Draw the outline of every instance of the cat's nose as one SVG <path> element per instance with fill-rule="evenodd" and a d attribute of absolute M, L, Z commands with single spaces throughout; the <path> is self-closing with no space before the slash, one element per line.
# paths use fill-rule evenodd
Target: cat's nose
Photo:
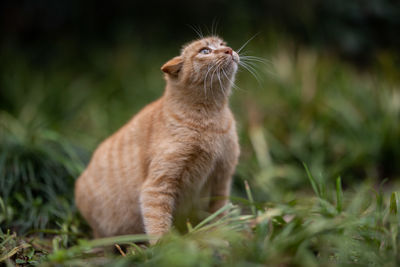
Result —
<path fill-rule="evenodd" d="M 225 54 L 229 54 L 232 55 L 233 53 L 233 52 L 232 48 L 228 47 L 226 49 L 225 47 L 223 51 Z"/>
<path fill-rule="evenodd" d="M 232 48 L 228 47 L 224 47 L 226 48 L 223 48 L 216 50 L 216 53 L 221 53 L 228 54 L 232 55 L 233 53 L 233 52 Z"/>

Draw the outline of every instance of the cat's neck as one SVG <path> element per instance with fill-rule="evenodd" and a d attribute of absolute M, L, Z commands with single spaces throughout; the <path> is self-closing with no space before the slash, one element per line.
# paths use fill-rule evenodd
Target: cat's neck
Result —
<path fill-rule="evenodd" d="M 192 119 L 210 119 L 214 117 L 218 117 L 227 111 L 228 107 L 229 94 L 224 92 L 229 92 L 230 88 L 225 88 L 225 91 L 219 90 L 211 91 L 210 88 L 198 88 L 182 87 L 176 84 L 167 83 L 167 84 L 163 98 L 166 106 L 171 110 L 177 113 L 184 114 L 192 117 Z"/>

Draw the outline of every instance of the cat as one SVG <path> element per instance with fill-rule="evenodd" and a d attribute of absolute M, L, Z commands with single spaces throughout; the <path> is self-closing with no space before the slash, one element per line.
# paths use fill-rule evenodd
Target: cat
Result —
<path fill-rule="evenodd" d="M 94 153 L 88 166 L 77 180 L 75 187 L 75 202 L 80 212 L 90 225 L 96 238 L 127 234 L 147 234 L 154 237 L 152 244 L 168 231 L 176 220 L 199 216 L 202 210 L 212 213 L 226 205 L 230 193 L 231 181 L 237 164 L 240 151 L 234 117 L 228 105 L 228 100 L 240 59 L 238 54 L 234 51 L 219 37 L 212 36 L 193 41 L 182 48 L 181 55 L 171 59 L 161 67 L 166 81 L 165 91 L 161 98 L 145 107 L 118 131 L 101 143 Z"/>

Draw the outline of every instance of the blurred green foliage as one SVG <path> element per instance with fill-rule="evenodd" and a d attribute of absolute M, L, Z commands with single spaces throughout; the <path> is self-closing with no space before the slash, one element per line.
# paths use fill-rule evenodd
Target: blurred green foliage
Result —
<path fill-rule="evenodd" d="M 308 163 L 319 178 L 331 180 L 342 174 L 345 186 L 367 179 L 380 180 L 387 178 L 393 181 L 399 178 L 400 170 L 400 136 L 399 105 L 400 95 L 398 83 L 392 83 L 387 80 L 384 73 L 376 72 L 359 72 L 349 65 L 340 63 L 329 56 L 305 48 L 295 49 L 289 48 L 275 49 L 271 59 L 274 70 L 272 74 L 266 77 L 262 85 L 258 86 L 247 77 L 244 86 L 252 89 L 245 95 L 239 92 L 233 102 L 239 106 L 237 113 L 243 126 L 242 130 L 243 142 L 248 138 L 254 150 L 259 165 L 263 171 L 257 179 L 260 185 L 275 186 L 272 192 L 293 190 L 304 185 L 302 162 Z M 250 170 L 245 176 L 255 172 Z M 247 147 L 243 147 L 246 153 Z"/>
<path fill-rule="evenodd" d="M 191 2 L 161 3 L 156 10 L 149 3 L 123 2 L 38 1 L 4 2 L 0 4 L 1 29 L 4 33 L 0 50 L 0 259 L 15 264 L 60 263 L 76 265 L 101 264 L 128 266 L 132 264 L 163 265 L 240 265 L 256 264 L 309 266 L 354 265 L 396 266 L 398 262 L 398 192 L 400 173 L 400 115 L 399 28 L 400 9 L 397 1 L 322 1 L 318 0 L 294 1 L 215 1 L 212 9 L 202 10 L 212 3 L 207 0 L 195 9 Z M 195 33 L 181 21 L 203 28 L 205 34 L 216 27 L 229 44 L 236 49 L 255 33 L 260 32 L 245 49 L 247 54 L 266 59 L 252 62 L 257 77 L 244 70 L 240 70 L 231 100 L 232 109 L 237 119 L 242 153 L 233 184 L 232 201 L 241 207 L 229 207 L 230 216 L 222 220 L 212 220 L 184 236 L 173 232 L 157 246 L 147 249 L 131 244 L 140 237 L 87 241 L 90 236 L 73 203 L 73 184 L 89 160 L 91 153 L 101 141 L 118 129 L 145 105 L 162 95 L 164 83 L 159 67 L 170 58 L 177 55 L 182 44 L 196 38 Z M 106 253 L 100 256 L 89 249 L 102 245 L 112 245 L 119 242 L 127 244 L 127 257 L 121 258 Z M 6 229 L 19 232 L 19 237 Z M 246 191 L 244 180 L 250 184 Z"/>
<path fill-rule="evenodd" d="M 118 236 L 92 240 L 73 238 L 73 232 L 55 232 L 53 238 L 39 239 L 23 239 L 8 232 L 0 234 L 0 262 L 4 260 L 7 264 L 41 264 L 41 266 L 67 265 L 80 266 L 212 266 L 242 266 L 257 265 L 280 266 L 397 266 L 400 261 L 398 253 L 399 201 L 398 193 L 394 192 L 389 197 L 380 190 L 372 192 L 368 184 L 363 184 L 356 194 L 343 192 L 339 185 L 335 191 L 337 198 L 321 194 L 320 190 L 315 190 L 315 195 L 287 202 L 251 202 L 241 199 L 242 203 L 249 203 L 254 211 L 251 215 L 244 215 L 238 206 L 229 204 L 217 212 L 227 211 L 226 215 L 216 220 L 214 214 L 195 227 L 188 227 L 188 234 L 181 235 L 174 231 L 166 235 L 154 246 L 139 245 L 132 242 L 148 240 L 148 236 L 138 235 Z M 323 187 L 310 173 L 309 178 L 317 189 Z M 125 247 L 113 253 L 110 250 L 117 244 Z"/>
<path fill-rule="evenodd" d="M 364 179 L 378 182 L 388 177 L 390 183 L 396 183 L 400 173 L 400 125 L 400 94 L 397 81 L 390 74 L 397 71 L 380 65 L 370 71 L 358 71 L 355 67 L 344 63 L 329 54 L 300 46 L 271 32 L 252 41 L 247 48 L 248 52 L 266 59 L 268 63 L 254 62 L 259 80 L 244 70 L 239 72 L 231 103 L 237 118 L 242 154 L 235 179 L 234 194 L 244 195 L 243 180 L 247 179 L 257 185 L 255 194 L 259 200 L 289 199 L 308 185 L 302 162 L 307 163 L 319 182 L 329 184 L 341 174 L 345 188 L 352 187 Z M 26 185 L 19 184 L 25 176 L 33 178 L 41 189 L 36 196 L 41 196 L 45 187 L 48 195 L 64 195 L 71 203 L 73 179 L 78 176 L 98 143 L 120 127 L 145 105 L 162 94 L 164 83 L 159 67 L 167 60 L 178 53 L 178 48 L 156 47 L 143 50 L 143 44 L 136 40 L 125 40 L 110 48 L 95 47 L 86 57 L 86 61 L 72 61 L 66 56 L 60 56 L 45 66 L 37 67 L 22 54 L 11 50 L 3 59 L 8 67 L 2 72 L 0 81 L 5 103 L 1 111 L 2 116 L 1 153 L 3 182 L 13 186 L 2 186 L 2 197 L 7 204 L 11 189 L 20 199 Z M 27 210 L 33 201 L 28 193 L 22 200 L 12 202 L 25 203 Z M 45 202 L 51 200 L 46 195 Z"/>
<path fill-rule="evenodd" d="M 71 205 L 72 191 L 75 179 L 83 169 L 83 165 L 78 156 L 67 141 L 54 132 L 42 128 L 33 121 L 28 122 L 18 120 L 2 110 L 0 114 L 0 145 L 1 149 L 0 158 L 0 222 L 3 229 L 12 228 L 19 232 L 25 232 L 34 229 L 43 229 L 47 227 L 58 227 L 57 222 L 69 220 L 74 211 Z"/>

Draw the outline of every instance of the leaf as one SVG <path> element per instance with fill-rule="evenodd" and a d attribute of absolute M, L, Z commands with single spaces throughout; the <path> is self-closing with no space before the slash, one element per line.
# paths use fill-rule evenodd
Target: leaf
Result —
<path fill-rule="evenodd" d="M 14 261 L 18 264 L 22 264 L 26 263 L 26 261 L 22 259 L 17 259 Z"/>

